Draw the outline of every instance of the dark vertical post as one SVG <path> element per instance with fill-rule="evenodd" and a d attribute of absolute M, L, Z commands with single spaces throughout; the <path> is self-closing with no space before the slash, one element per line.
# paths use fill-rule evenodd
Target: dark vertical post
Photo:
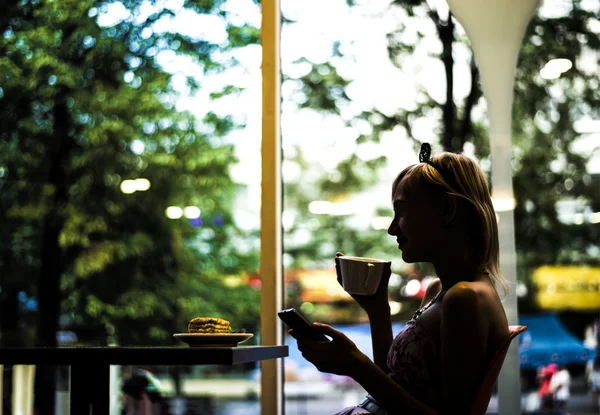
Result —
<path fill-rule="evenodd" d="M 73 364 L 70 368 L 70 415 L 90 415 L 91 403 L 88 394 L 90 387 L 87 383 L 95 375 L 89 370 L 91 369 L 82 364 Z"/>
<path fill-rule="evenodd" d="M 55 119 L 54 128 L 55 134 L 50 138 L 48 181 L 54 188 L 54 192 L 48 203 L 49 209 L 45 216 L 43 223 L 39 281 L 37 294 L 38 300 L 38 316 L 36 338 L 36 347 L 56 347 L 61 299 L 60 282 L 63 269 L 63 259 L 62 250 L 59 244 L 59 236 L 63 226 L 62 210 L 67 202 L 67 176 L 66 167 L 73 145 L 68 133 L 69 117 L 66 99 L 56 103 L 53 113 Z M 35 387 L 35 408 L 38 413 L 42 413 L 55 406 L 56 384 L 56 366 L 40 366 L 36 374 Z"/>
<path fill-rule="evenodd" d="M 92 415 L 104 415 L 109 414 L 110 410 L 110 365 L 108 364 L 101 363 L 92 365 L 90 374 L 95 378 L 89 383 L 88 391 L 92 405 Z"/>
<path fill-rule="evenodd" d="M 110 411 L 110 364 L 103 362 L 88 362 L 71 365 L 70 377 L 70 415 L 107 415 Z"/>

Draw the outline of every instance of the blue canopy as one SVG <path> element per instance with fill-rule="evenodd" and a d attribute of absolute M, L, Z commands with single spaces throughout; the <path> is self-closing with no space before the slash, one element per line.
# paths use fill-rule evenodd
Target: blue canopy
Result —
<path fill-rule="evenodd" d="M 537 314 L 539 315 L 523 316 L 519 317 L 519 324 L 527 326 L 528 330 L 518 336 L 521 368 L 526 369 L 536 369 L 549 363 L 566 364 L 584 364 L 595 357 L 595 350 L 584 346 L 583 342 L 567 331 L 554 314 Z"/>

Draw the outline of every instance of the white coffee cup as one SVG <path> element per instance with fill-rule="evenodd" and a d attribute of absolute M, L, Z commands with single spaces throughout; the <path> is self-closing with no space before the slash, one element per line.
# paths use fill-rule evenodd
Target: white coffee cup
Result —
<path fill-rule="evenodd" d="M 361 257 L 347 256 L 338 256 L 336 260 L 341 278 L 342 286 L 346 292 L 351 294 L 366 295 L 373 295 L 377 290 L 381 281 L 384 271 L 391 266 L 391 262 L 378 259 Z"/>

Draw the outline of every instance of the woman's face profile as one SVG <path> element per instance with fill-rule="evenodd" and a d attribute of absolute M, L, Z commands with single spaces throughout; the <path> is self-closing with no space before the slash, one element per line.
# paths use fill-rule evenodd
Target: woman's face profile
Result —
<path fill-rule="evenodd" d="M 403 260 L 408 263 L 419 262 L 431 262 L 433 255 L 439 246 L 441 226 L 441 209 L 440 202 L 436 203 L 437 198 L 433 197 L 432 192 L 424 190 L 417 185 L 413 184 L 409 192 L 407 188 L 407 179 L 403 178 L 398 184 L 394 192 L 392 201 L 394 213 L 394 217 L 388 229 L 388 234 L 395 237 L 402 254 Z"/>

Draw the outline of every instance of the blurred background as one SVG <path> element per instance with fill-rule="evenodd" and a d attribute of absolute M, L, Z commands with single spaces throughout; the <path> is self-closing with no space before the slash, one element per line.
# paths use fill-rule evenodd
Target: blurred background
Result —
<path fill-rule="evenodd" d="M 233 331 L 242 328 L 256 335 L 245 344 L 260 343 L 260 272 L 261 85 L 260 4 L 252 0 L 62 0 L 7 0 L 0 8 L 0 347 L 80 345 L 128 346 L 181 345 L 171 334 L 187 331 L 187 322 L 195 316 L 215 316 L 230 320 Z M 386 229 L 392 219 L 391 184 L 397 172 L 416 161 L 421 141 L 431 142 L 434 152 L 455 151 L 471 156 L 490 175 L 487 113 L 468 39 L 443 0 L 378 1 L 332 0 L 326 2 L 282 0 L 282 145 L 285 306 L 298 308 L 312 320 L 328 323 L 348 334 L 367 355 L 371 352 L 367 317 L 335 281 L 334 252 L 392 260 L 390 300 L 396 334 L 420 303 L 426 287 L 435 275 L 429 264 L 404 264 Z M 600 5 L 598 0 L 544 0 L 528 27 L 517 63 L 513 114 L 513 176 L 515 197 L 514 212 L 516 232 L 519 322 L 530 327 L 520 338 L 523 412 L 540 412 L 540 373 L 550 363 L 566 365 L 571 377 L 571 396 L 566 406 L 570 414 L 597 414 L 600 366 L 596 360 L 600 311 L 600 118 L 599 109 Z M 113 414 L 121 413 L 123 382 L 140 368 L 152 374 L 171 414 L 260 414 L 260 368 L 255 364 L 234 367 L 112 367 Z M 365 393 L 352 379 L 320 373 L 300 356 L 293 339 L 287 338 L 291 357 L 284 359 L 286 414 L 329 414 L 361 400 Z M 37 367 L 35 380 L 36 411 L 54 406 L 56 414 L 66 413 L 68 368 Z M 3 367 L 4 408 L 9 413 L 13 367 Z M 498 411 L 494 397 L 488 412 Z"/>

